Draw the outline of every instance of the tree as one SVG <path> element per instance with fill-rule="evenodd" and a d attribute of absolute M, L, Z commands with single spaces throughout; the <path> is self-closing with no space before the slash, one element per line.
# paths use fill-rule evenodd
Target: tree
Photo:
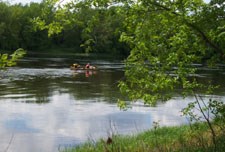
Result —
<path fill-rule="evenodd" d="M 204 114 L 207 112 L 213 113 L 215 117 L 223 118 L 224 114 L 224 103 L 210 98 L 209 101 L 204 101 L 201 94 L 198 90 L 205 90 L 203 94 L 212 94 L 215 87 L 208 82 L 201 83 L 195 78 L 190 76 L 198 71 L 193 65 L 195 63 L 205 63 L 211 65 L 218 63 L 224 63 L 225 46 L 221 43 L 224 39 L 224 18 L 225 12 L 224 8 L 225 4 L 221 1 L 213 1 L 209 4 L 205 4 L 200 0 L 180 0 L 174 1 L 166 0 L 162 1 L 144 0 L 132 3 L 123 4 L 130 9 L 126 9 L 127 18 L 125 22 L 127 29 L 121 36 L 121 40 L 127 42 L 132 48 L 131 53 L 126 62 L 125 81 L 120 82 L 120 88 L 123 93 L 129 96 L 132 101 L 142 99 L 146 105 L 155 105 L 157 101 L 161 100 L 166 101 L 171 98 L 171 92 L 175 90 L 178 85 L 181 89 L 184 97 L 191 95 L 195 97 L 196 101 L 190 103 L 188 107 L 183 110 L 184 114 L 189 116 L 190 118 L 198 121 L 202 118 L 206 120 L 212 134 L 212 140 L 216 148 L 216 134 L 214 129 L 211 124 L 209 115 Z M 192 112 L 193 108 L 199 108 L 202 116 L 197 116 Z M 123 107 L 127 104 L 120 100 L 119 106 Z M 224 122 L 225 119 L 220 120 Z"/>
<path fill-rule="evenodd" d="M 43 0 L 44 7 L 41 15 L 33 20 L 36 26 L 41 30 L 48 30 L 49 37 L 61 37 L 65 43 L 72 40 L 74 41 L 74 45 L 80 45 L 84 52 L 107 53 L 118 54 L 122 54 L 127 55 L 129 51 L 127 45 L 124 43 L 119 41 L 120 33 L 122 28 L 122 24 L 124 19 L 124 14 L 117 14 L 117 7 L 109 7 L 103 3 L 100 5 L 89 0 L 79 1 L 74 0 L 67 4 L 62 6 L 61 1 L 53 0 Z M 53 20 L 49 20 L 47 16 L 51 16 Z M 67 37 L 71 38 L 69 41 Z M 119 48 L 121 52 L 118 51 L 118 47 Z"/>
<path fill-rule="evenodd" d="M 49 47 L 49 43 L 52 40 L 47 37 L 46 31 L 34 31 L 31 19 L 38 16 L 41 12 L 42 4 L 35 3 L 31 3 L 26 5 L 19 4 L 11 5 L 7 3 L 3 2 L 0 2 L 0 49 L 3 50 L 10 50 L 10 51 L 14 50 L 18 48 L 22 48 L 32 50 L 48 45 Z"/>
<path fill-rule="evenodd" d="M 218 26 L 211 28 L 212 22 L 205 22 L 209 17 L 205 11 L 211 9 L 212 5 L 205 5 L 201 0 L 186 1 L 163 1 L 159 2 L 155 1 L 142 1 L 131 6 L 127 13 L 129 13 L 126 22 L 128 29 L 121 37 L 122 40 L 128 42 L 132 47 L 131 55 L 127 58 L 126 81 L 120 83 L 121 90 L 129 95 L 131 99 L 138 99 L 142 98 L 148 104 L 155 104 L 157 100 L 167 100 L 170 95 L 169 93 L 178 85 L 181 86 L 185 94 L 189 92 L 190 93 L 202 86 L 194 79 L 190 80 L 189 76 L 197 71 L 195 68 L 191 66 L 194 63 L 200 63 L 204 61 L 215 61 L 215 55 L 220 62 L 224 59 L 224 47 L 216 42 L 214 37 L 219 37 L 216 33 Z M 218 20 L 215 23 L 222 25 L 224 21 Z M 206 23 L 210 24 L 207 27 Z M 215 19 L 218 16 L 214 16 Z"/>

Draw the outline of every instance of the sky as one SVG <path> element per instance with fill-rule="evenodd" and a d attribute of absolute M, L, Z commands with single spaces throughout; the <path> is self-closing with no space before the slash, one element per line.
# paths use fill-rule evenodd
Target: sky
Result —
<path fill-rule="evenodd" d="M 5 1 L 9 1 L 11 4 L 20 3 L 24 4 L 32 2 L 40 2 L 43 0 L 2 0 Z M 205 2 L 209 2 L 211 0 L 204 0 Z M 64 0 L 67 1 L 69 0 Z"/>
<path fill-rule="evenodd" d="M 24 4 L 32 2 L 38 2 L 38 3 L 42 1 L 43 0 L 4 0 L 2 1 L 7 1 L 11 3 L 11 4 L 20 3 Z M 69 0 L 65 0 L 63 1 L 67 1 Z"/>
<path fill-rule="evenodd" d="M 41 2 L 43 0 L 6 0 L 9 2 L 13 4 L 18 3 L 27 4 L 25 3 L 36 2 Z"/>

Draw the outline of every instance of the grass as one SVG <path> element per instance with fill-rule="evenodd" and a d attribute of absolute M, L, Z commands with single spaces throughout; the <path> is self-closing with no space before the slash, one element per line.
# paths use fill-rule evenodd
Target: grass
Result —
<path fill-rule="evenodd" d="M 109 137 L 108 140 L 101 139 L 95 143 L 91 142 L 88 142 L 82 145 L 72 148 L 65 149 L 63 152 L 188 152 L 192 151 L 197 152 L 213 152 L 211 151 L 220 152 L 225 152 L 225 142 L 224 125 L 222 130 L 217 127 L 215 127 L 217 134 L 217 146 L 215 151 L 213 144 L 210 131 L 205 123 L 200 123 L 192 125 L 192 127 L 186 125 L 177 127 L 167 127 L 157 128 L 141 133 L 137 135 L 129 136 L 114 135 L 113 137 Z"/>

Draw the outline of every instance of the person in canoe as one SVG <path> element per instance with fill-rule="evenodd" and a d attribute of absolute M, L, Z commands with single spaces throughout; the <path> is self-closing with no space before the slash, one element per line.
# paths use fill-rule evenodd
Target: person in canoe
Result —
<path fill-rule="evenodd" d="M 95 70 L 97 68 L 94 66 L 90 65 L 90 63 L 88 63 L 85 65 L 85 69 L 90 70 L 88 69 L 92 70 Z"/>
<path fill-rule="evenodd" d="M 75 63 L 76 64 L 71 64 L 73 65 L 69 68 L 72 70 L 75 70 L 82 69 L 80 65 Z"/>

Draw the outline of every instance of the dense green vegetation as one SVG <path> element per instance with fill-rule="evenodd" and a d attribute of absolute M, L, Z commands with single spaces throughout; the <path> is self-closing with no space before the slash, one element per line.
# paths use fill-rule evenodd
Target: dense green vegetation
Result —
<path fill-rule="evenodd" d="M 32 3 L 29 5 L 23 6 L 19 4 L 17 5 L 8 5 L 10 4 L 4 2 L 0 2 L 0 50 L 5 50 L 9 51 L 15 50 L 18 48 L 30 49 L 34 49 L 39 46 L 43 45 L 44 42 L 49 41 L 48 39 L 43 32 L 34 32 L 32 27 L 32 23 L 30 21 L 32 18 L 38 16 L 41 10 L 41 5 L 39 4 Z"/>
<path fill-rule="evenodd" d="M 80 3 L 76 5 L 67 7 L 74 7 L 74 9 L 68 10 L 57 10 L 52 6 L 48 0 L 45 0 L 40 3 L 32 3 L 24 5 L 20 4 L 11 5 L 5 2 L 0 2 L 0 50 L 7 50 L 5 51 L 13 50 L 20 48 L 26 49 L 28 52 L 47 53 L 51 54 L 58 53 L 85 53 L 87 52 L 118 55 L 126 57 L 129 53 L 128 46 L 119 41 L 120 32 L 118 29 L 122 27 L 122 20 L 124 20 L 124 15 L 117 16 L 115 7 L 108 10 L 98 10 L 91 8 L 84 3 Z M 96 15 L 100 18 L 95 21 L 92 15 Z M 90 31 L 91 28 L 87 29 L 90 25 L 95 30 Z M 42 22 L 36 24 L 41 19 L 46 21 Z M 63 29 L 58 26 L 62 24 L 64 27 Z M 49 26 L 43 25 L 49 23 Z"/>

